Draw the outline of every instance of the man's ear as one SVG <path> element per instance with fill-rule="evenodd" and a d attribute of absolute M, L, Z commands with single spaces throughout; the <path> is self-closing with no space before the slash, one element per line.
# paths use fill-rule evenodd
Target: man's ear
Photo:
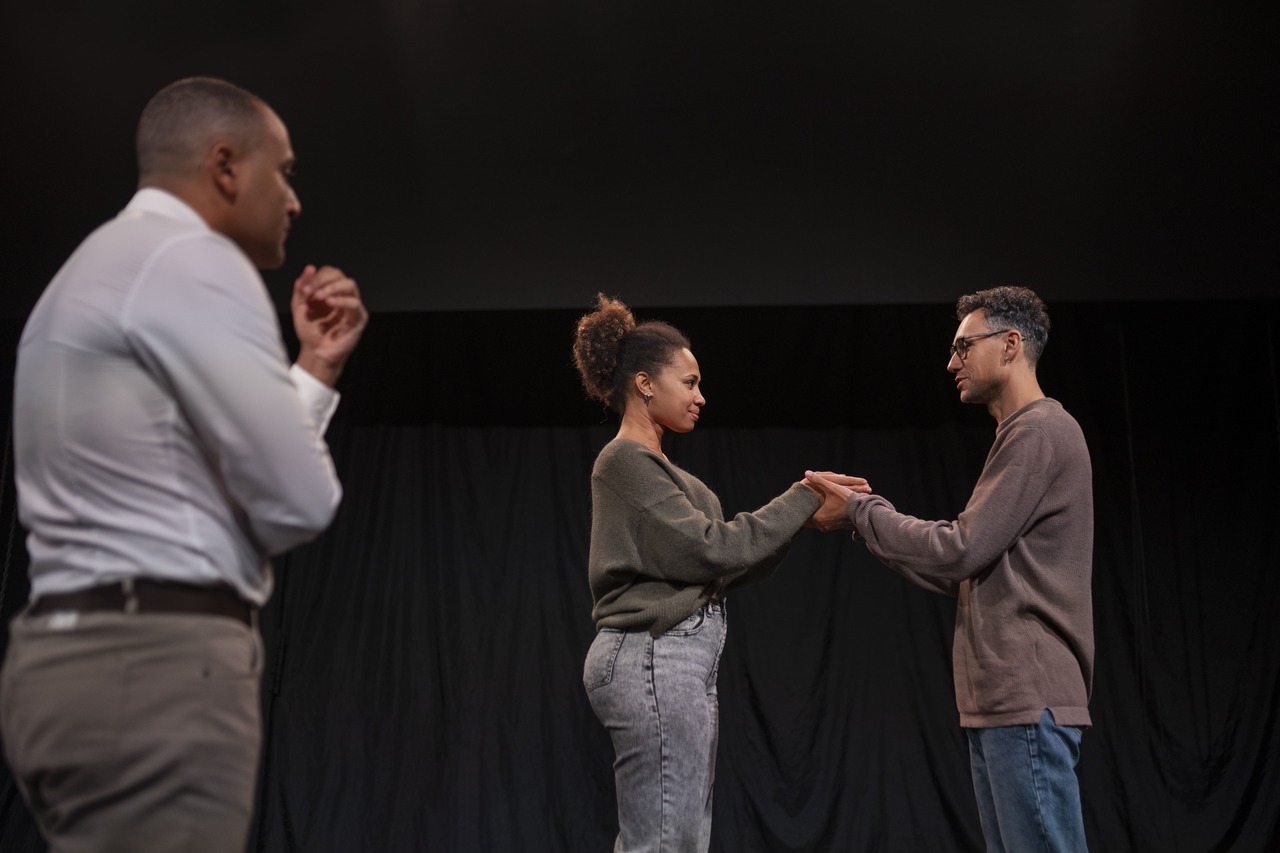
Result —
<path fill-rule="evenodd" d="M 211 166 L 213 181 L 223 195 L 229 200 L 234 201 L 238 194 L 238 162 L 234 151 L 231 146 L 224 143 L 218 143 L 210 150 L 209 159 Z"/>
<path fill-rule="evenodd" d="M 1018 353 L 1022 346 L 1022 337 L 1020 332 L 1016 329 L 1010 329 L 1005 335 L 1003 344 L 1004 350 L 1002 357 L 1002 363 L 1006 364 L 1011 363 Z"/>

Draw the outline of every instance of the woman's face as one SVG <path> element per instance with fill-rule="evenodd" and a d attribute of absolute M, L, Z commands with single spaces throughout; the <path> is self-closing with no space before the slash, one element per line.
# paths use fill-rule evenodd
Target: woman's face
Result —
<path fill-rule="evenodd" d="M 678 433 L 687 433 L 697 425 L 700 411 L 706 402 L 699 389 L 700 379 L 698 364 L 691 351 L 683 347 L 675 353 L 671 364 L 664 367 L 657 376 L 650 378 L 650 392 L 652 396 L 646 407 L 650 416 L 663 427 Z"/>

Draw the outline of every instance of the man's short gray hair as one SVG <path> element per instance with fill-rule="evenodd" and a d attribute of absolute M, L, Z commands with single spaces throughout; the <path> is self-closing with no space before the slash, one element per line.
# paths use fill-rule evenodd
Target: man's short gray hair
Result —
<path fill-rule="evenodd" d="M 194 77 L 180 80 L 167 86 L 152 97 L 141 114 L 136 137 L 139 176 L 144 179 L 158 177 L 184 177 L 194 172 L 207 149 L 219 137 L 228 139 L 244 151 L 251 150 L 261 143 L 265 133 L 265 103 L 258 97 L 224 80 L 206 77 Z"/>

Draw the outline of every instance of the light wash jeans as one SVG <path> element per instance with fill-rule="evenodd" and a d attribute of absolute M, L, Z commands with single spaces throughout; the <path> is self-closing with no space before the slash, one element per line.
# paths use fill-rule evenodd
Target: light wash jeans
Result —
<path fill-rule="evenodd" d="M 970 744 L 971 770 L 980 818 L 988 853 L 1032 853 L 1039 850 L 1055 853 L 1083 853 L 1087 850 L 1078 780 L 1074 769 L 1079 759 L 1082 732 L 1080 728 L 1056 725 L 1049 711 L 1045 709 L 1038 723 L 985 729 L 965 728 Z"/>
<path fill-rule="evenodd" d="M 717 672 L 725 640 L 726 621 L 722 603 L 709 603 L 655 640 L 645 631 L 633 632 L 602 628 L 591 647 L 584 666 L 584 683 L 593 709 L 612 737 L 616 757 L 614 765 L 619 827 L 614 853 L 701 853 L 709 848 L 718 728 Z"/>

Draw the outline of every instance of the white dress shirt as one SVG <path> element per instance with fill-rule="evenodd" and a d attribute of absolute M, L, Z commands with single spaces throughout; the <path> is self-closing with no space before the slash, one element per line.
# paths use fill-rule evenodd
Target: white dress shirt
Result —
<path fill-rule="evenodd" d="M 337 393 L 296 366 L 289 370 L 276 315 L 258 271 L 233 241 L 210 229 L 193 209 L 163 190 L 142 189 L 119 216 L 90 234 L 56 275 L 29 317 L 19 345 L 14 394 L 16 478 L 21 519 L 28 531 L 32 598 L 138 577 L 204 584 L 227 582 L 253 603 L 264 604 L 272 589 L 269 556 L 313 538 L 329 524 L 342 495 L 323 434 L 337 403 Z"/>

